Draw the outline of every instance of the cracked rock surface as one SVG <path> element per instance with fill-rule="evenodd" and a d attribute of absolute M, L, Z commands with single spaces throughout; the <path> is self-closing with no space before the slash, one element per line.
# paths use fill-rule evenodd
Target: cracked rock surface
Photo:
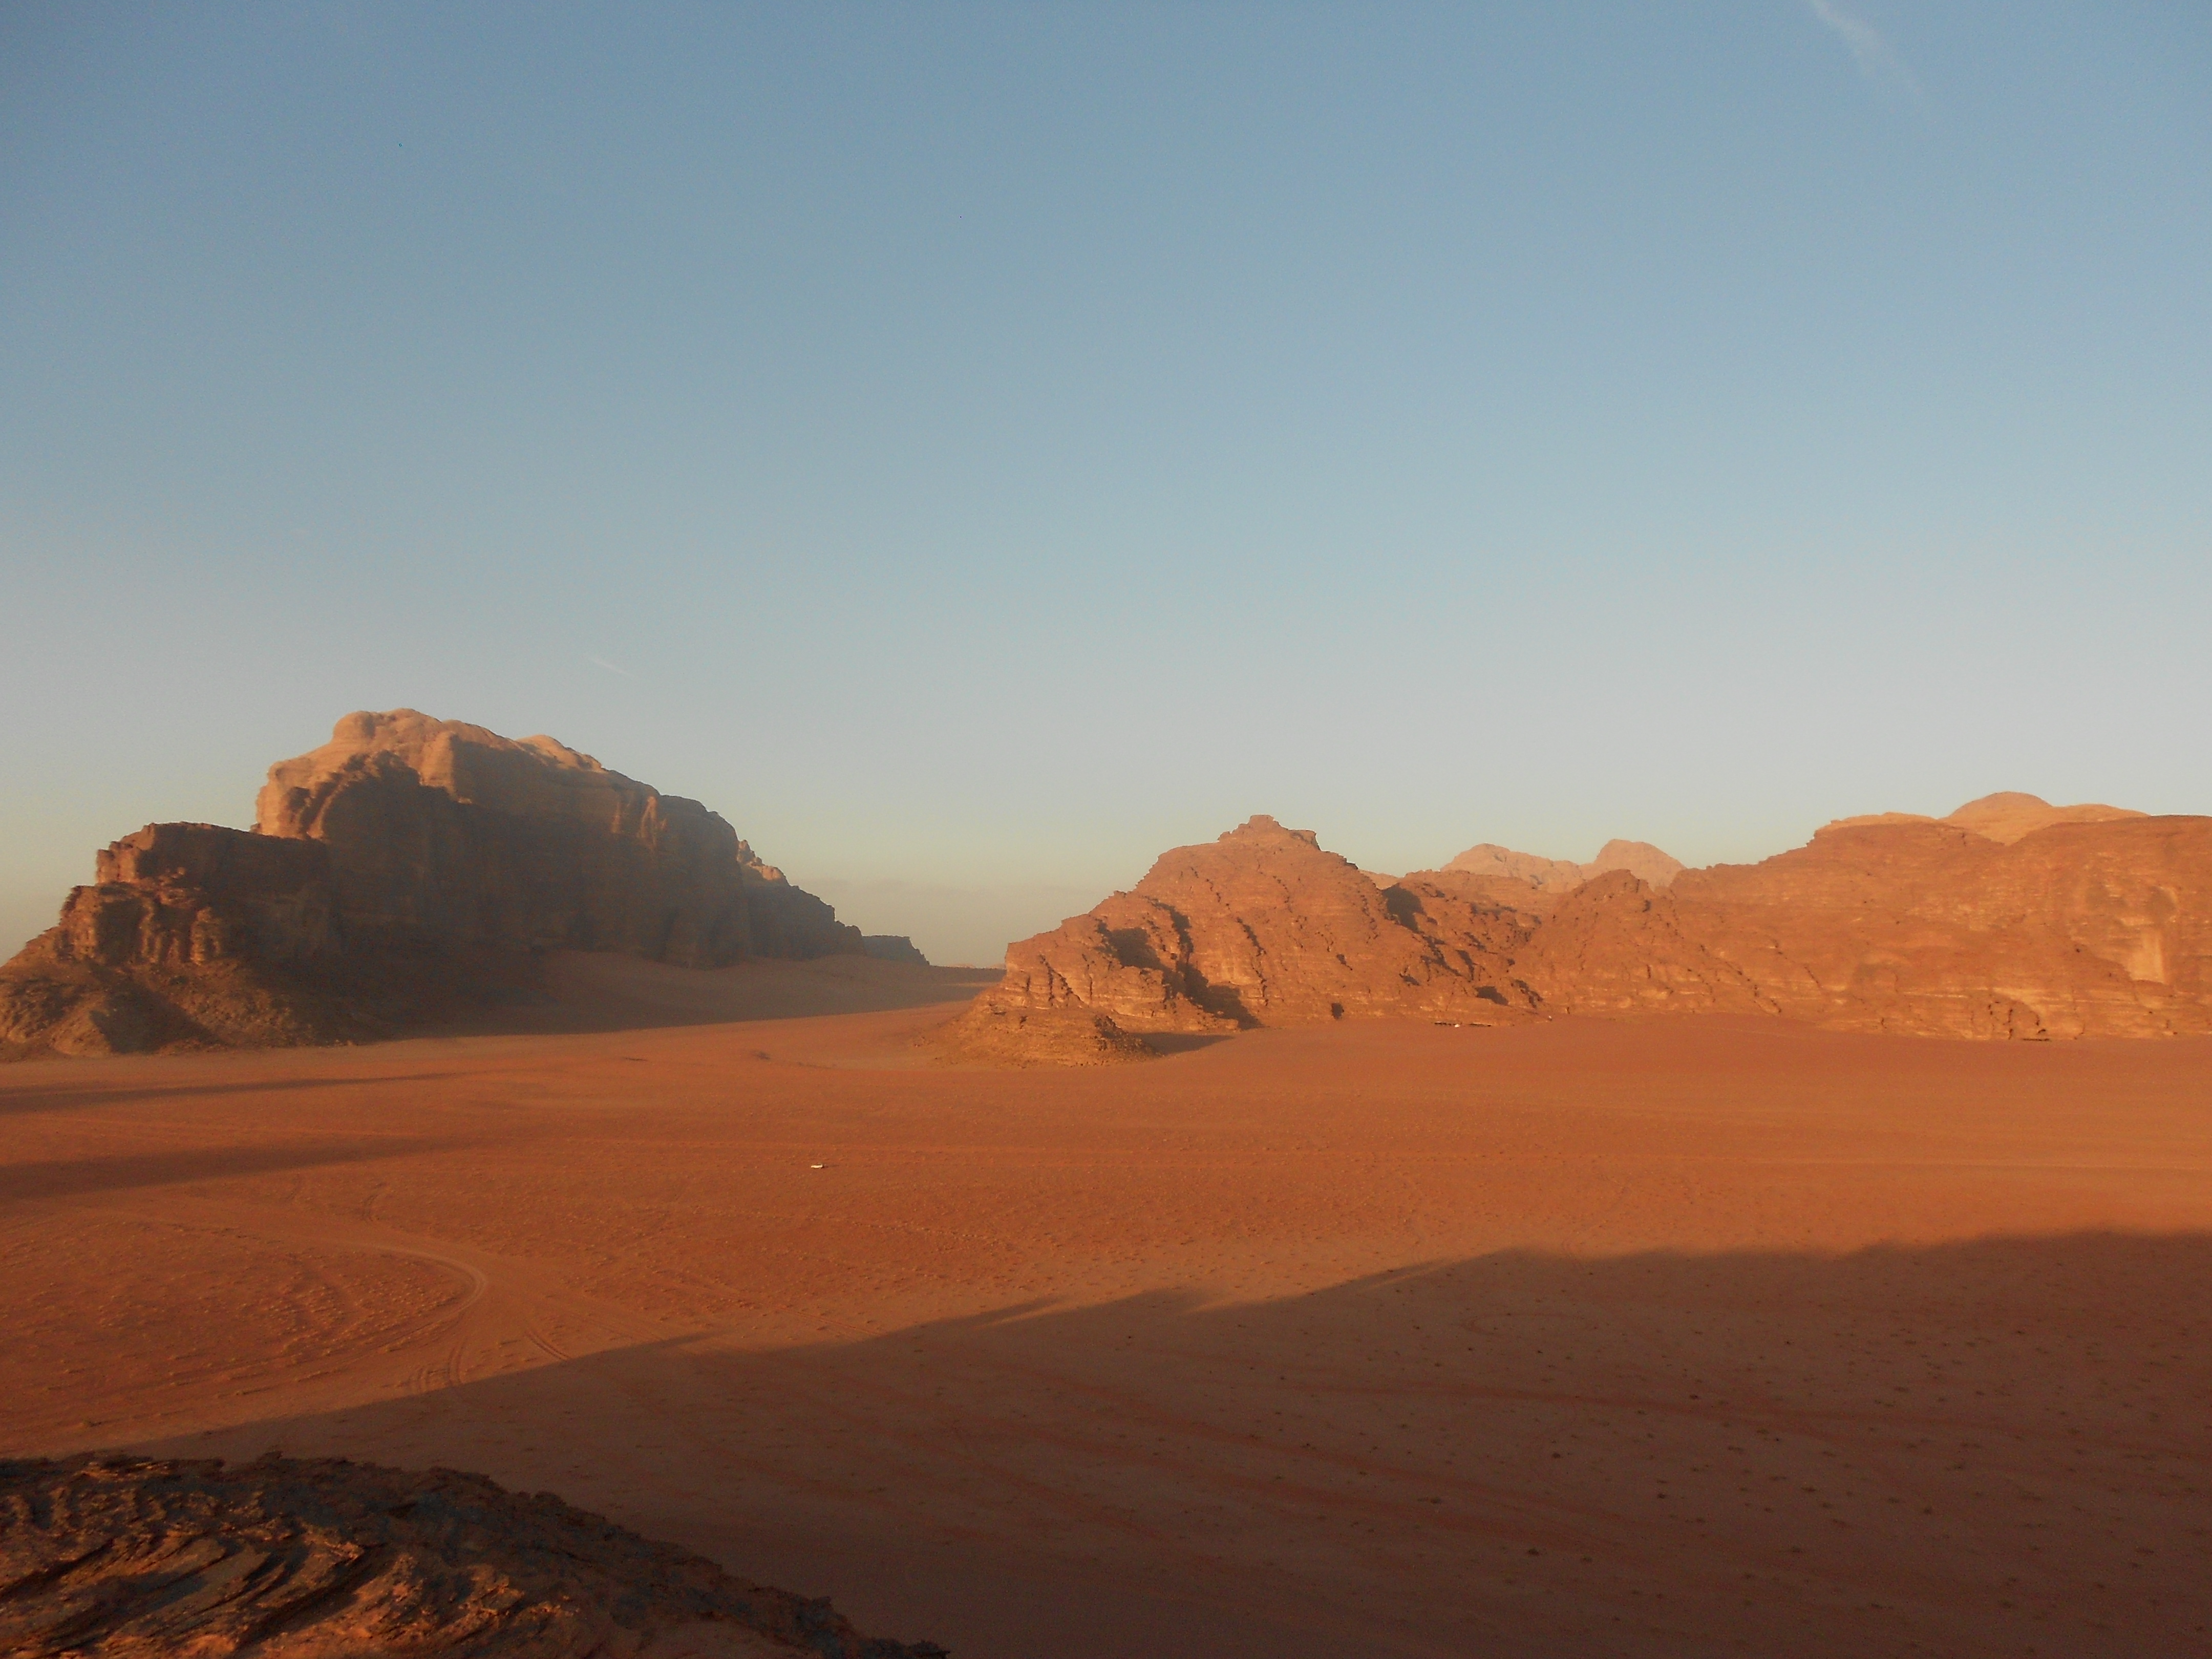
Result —
<path fill-rule="evenodd" d="M 641 1656 L 645 1659 L 939 1659 L 940 1648 L 861 1637 L 824 1601 L 744 1583 L 702 1556 L 646 1539 L 550 1495 L 511 1493 L 484 1477 L 443 1468 L 412 1473 L 342 1460 L 168 1461 L 95 1454 L 62 1460 L 0 1461 L 0 1650 L 20 1659 L 168 1655 L 302 1659 L 374 1655 Z"/>

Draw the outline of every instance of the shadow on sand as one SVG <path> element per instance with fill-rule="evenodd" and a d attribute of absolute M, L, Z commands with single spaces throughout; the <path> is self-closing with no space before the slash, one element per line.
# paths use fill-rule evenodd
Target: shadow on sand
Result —
<path fill-rule="evenodd" d="M 0 1203 L 24 1199 L 52 1200 L 193 1183 L 452 1151 L 477 1144 L 472 1138 L 432 1139 L 416 1136 L 390 1136 L 350 1140 L 322 1139 L 285 1145 L 253 1145 L 12 1163 L 0 1167 Z"/>
<path fill-rule="evenodd" d="M 441 1080 L 458 1074 L 450 1070 L 322 1078 L 293 1075 L 262 1081 L 228 1080 L 204 1085 L 185 1085 L 167 1082 L 108 1089 L 87 1087 L 87 1073 L 67 1062 L 55 1082 L 10 1087 L 0 1098 L 0 1115 L 106 1107 L 131 1102 L 268 1093 L 289 1093 Z M 21 1073 L 8 1079 L 15 1085 Z"/>
<path fill-rule="evenodd" d="M 1161 1293 L 1079 1308 L 1030 1305 L 810 1346 L 748 1352 L 738 1332 L 613 1351 L 317 1418 L 264 1421 L 168 1447 L 249 1457 L 268 1448 L 480 1469 L 514 1486 L 545 1489 L 790 1589 L 830 1595 L 862 1626 L 942 1640 L 962 1659 L 1145 1656 L 2169 1655 L 2212 1650 L 2212 1237 L 2099 1234 L 1813 1254 L 1645 1255 L 1598 1260 L 1515 1252 L 1437 1264 L 1261 1304 Z"/>

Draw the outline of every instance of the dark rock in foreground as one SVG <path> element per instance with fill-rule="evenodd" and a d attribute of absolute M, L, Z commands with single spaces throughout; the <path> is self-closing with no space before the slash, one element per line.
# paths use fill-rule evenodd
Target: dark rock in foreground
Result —
<path fill-rule="evenodd" d="M 330 1659 L 368 1654 L 575 1659 L 589 1655 L 744 1659 L 939 1659 L 942 1648 L 861 1637 L 824 1601 L 744 1583 L 702 1556 L 646 1539 L 547 1494 L 513 1494 L 484 1477 L 444 1469 L 412 1473 L 338 1460 L 264 1459 L 248 1465 L 94 1455 L 57 1461 L 0 1461 L 0 1651 L 25 1659 L 179 1654 Z"/>

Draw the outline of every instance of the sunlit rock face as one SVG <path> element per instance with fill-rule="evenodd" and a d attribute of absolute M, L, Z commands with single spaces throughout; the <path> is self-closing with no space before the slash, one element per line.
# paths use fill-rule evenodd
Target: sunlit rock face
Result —
<path fill-rule="evenodd" d="M 1478 846 L 1444 868 L 1380 884 L 1301 832 L 1259 817 L 1216 842 L 1167 853 L 1137 888 L 1009 950 L 1006 980 L 964 1019 L 1002 1048 L 1018 1042 L 1018 1010 L 1091 1011 L 1123 1033 L 1202 1032 L 1389 1016 L 1494 1023 L 1555 1014 L 1729 1013 L 1790 1019 L 1835 1029 L 1972 1037 L 2142 1036 L 2212 1030 L 2212 817 L 2154 817 L 2104 806 L 2053 808 L 2031 796 L 1987 797 L 1942 820 L 1894 813 L 1828 826 L 1807 846 L 1756 865 L 1687 871 L 1644 843 L 1614 842 L 1589 866 Z"/>

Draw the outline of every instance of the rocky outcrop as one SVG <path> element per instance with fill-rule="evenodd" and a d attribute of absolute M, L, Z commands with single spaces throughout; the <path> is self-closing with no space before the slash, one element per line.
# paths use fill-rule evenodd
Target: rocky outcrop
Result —
<path fill-rule="evenodd" d="M 201 824 L 149 825 L 100 854 L 95 884 L 70 893 L 58 924 L 0 970 L 0 1048 L 96 1054 L 182 1046 L 343 1041 L 382 1034 L 456 1004 L 526 983 L 532 954 L 555 948 L 616 951 L 687 967 L 714 967 L 755 957 L 805 958 L 865 951 L 862 935 L 757 856 L 719 814 L 622 775 L 545 736 L 514 742 L 480 727 L 403 711 L 347 715 L 324 747 L 271 768 L 252 833 Z"/>
<path fill-rule="evenodd" d="M 1024 1006 L 985 998 L 942 1031 L 924 1034 L 920 1045 L 933 1049 L 939 1063 L 1006 1067 L 1099 1066 L 1155 1058 L 1159 1051 L 1140 1037 L 1125 1031 L 1109 1015 L 1081 1006 Z"/>
<path fill-rule="evenodd" d="M 1662 887 L 1630 865 L 1657 849 L 1613 843 L 1615 867 L 1574 884 L 1508 874 L 1511 860 L 1480 848 L 1443 871 L 1416 872 L 1382 889 L 1305 833 L 1260 817 L 1208 844 L 1166 854 L 1138 887 L 1008 951 L 1006 976 L 954 1029 L 995 1032 L 999 1049 L 1019 1048 L 1021 1012 L 1099 1015 L 1120 1034 L 1213 1031 L 1390 1016 L 1498 1024 L 1540 1014 L 1731 1013 L 1796 1019 L 1832 1029 L 1984 1037 L 2138 1036 L 2212 1031 L 2212 817 L 2149 817 L 2107 808 L 2044 809 L 2060 815 L 2016 834 L 2032 797 L 1977 802 L 1948 821 L 1899 817 L 1828 827 L 1807 847 L 1754 865 L 1681 872 Z M 2006 840 L 1965 826 L 1974 821 L 2006 830 Z"/>
<path fill-rule="evenodd" d="M 1673 893 L 1696 937 L 1753 979 L 1781 1013 L 1834 1027 L 1980 1036 L 2145 1036 L 2212 1030 L 2212 817 L 2130 816 L 2057 821 L 2006 842 L 1931 819 L 1829 827 L 1806 847 L 1755 865 L 1686 872 Z"/>
<path fill-rule="evenodd" d="M 864 953 L 875 959 L 927 967 L 931 965 L 927 957 L 907 936 L 866 935 L 862 940 Z"/>
<path fill-rule="evenodd" d="M 1508 878 L 1528 883 L 1541 891 L 1567 890 L 1611 871 L 1626 871 L 1655 887 L 1664 888 L 1686 867 L 1680 862 L 1650 843 L 1615 838 L 1606 842 L 1594 860 L 1582 864 L 1519 852 L 1492 843 L 1480 843 L 1455 856 L 1443 867 L 1446 872 Z"/>
<path fill-rule="evenodd" d="M 1320 848 L 1313 831 L 1289 830 L 1261 815 L 1209 843 L 1169 851 L 1132 892 L 1114 895 L 1091 912 L 1009 949 L 1005 979 L 957 1023 L 957 1042 L 1002 1026 L 1010 1010 L 1078 1010 L 1107 1016 L 1118 1033 L 1224 1033 L 1251 1026 L 1325 1024 L 1340 1018 L 1414 1014 L 1444 1019 L 1478 1016 L 1528 1000 L 1510 983 L 1507 960 L 1492 944 L 1519 936 L 1511 915 L 1437 890 L 1382 889 L 1348 861 Z"/>
<path fill-rule="evenodd" d="M 27 1659 L 194 1654 L 208 1659 L 252 1653 L 294 1659 L 351 1659 L 368 1653 L 523 1659 L 668 1655 L 673 1659 L 941 1659 L 942 1648 L 862 1637 L 826 1602 L 744 1582 L 702 1556 L 647 1540 L 548 1494 L 513 1494 L 484 1477 L 441 1468 L 417 1474 L 339 1460 L 172 1461 L 100 1455 L 0 1462 L 0 1650 Z"/>
<path fill-rule="evenodd" d="M 1645 884 L 1624 868 L 1597 876 L 1573 891 L 1541 921 L 1514 963 L 1539 1006 L 1550 1012 L 1614 1014 L 1635 1012 L 1775 1012 L 1777 1007 L 1749 975 L 1701 940 L 1695 915 L 1686 918 L 1678 896 Z"/>
<path fill-rule="evenodd" d="M 276 841 L 215 825 L 180 823 L 148 826 L 98 854 L 95 884 L 71 890 L 57 925 L 0 970 L 0 1045 L 78 1054 L 141 1052 L 175 1046 L 331 1042 L 371 1034 L 372 1027 L 318 984 L 337 971 L 345 950 L 326 848 L 314 842 Z"/>
<path fill-rule="evenodd" d="M 329 848 L 340 915 L 355 937 L 391 934 L 475 945 L 615 951 L 690 967 L 716 966 L 751 957 L 806 957 L 862 951 L 860 932 L 838 923 L 830 905 L 795 889 L 756 855 L 727 822 L 695 800 L 663 794 L 544 736 L 511 741 L 483 728 L 404 711 L 347 715 L 324 747 L 273 766 L 257 801 L 256 831 L 265 837 L 318 840 Z"/>

